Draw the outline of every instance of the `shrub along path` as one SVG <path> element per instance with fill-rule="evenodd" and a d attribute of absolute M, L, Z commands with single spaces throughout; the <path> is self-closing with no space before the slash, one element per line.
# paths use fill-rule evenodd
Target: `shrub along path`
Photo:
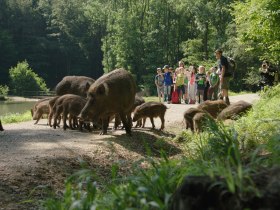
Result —
<path fill-rule="evenodd" d="M 147 153 L 147 144 L 151 149 L 151 156 L 156 158 L 160 156 L 160 150 L 164 149 L 170 158 L 181 154 L 180 148 L 172 141 L 163 141 L 160 137 L 172 138 L 184 128 L 183 118 L 183 114 L 187 109 L 197 105 L 189 105 L 181 104 L 179 105 L 167 104 L 168 109 L 165 117 L 166 123 L 166 128 L 164 132 L 152 131 L 150 122 L 147 120 L 145 129 L 134 129 L 132 138 L 125 135 L 125 131 L 121 130 L 113 131 L 109 129 L 109 135 L 105 136 L 100 136 L 98 130 L 91 133 L 74 131 L 68 130 L 64 131 L 60 128 L 55 130 L 46 125 L 46 119 L 39 121 L 39 124 L 34 125 L 32 121 L 15 124 L 3 125 L 6 131 L 0 132 L 0 209 L 38 209 L 38 200 L 45 198 L 49 189 L 53 192 L 59 193 L 64 187 L 64 181 L 67 177 L 80 169 L 81 162 L 85 162 L 89 168 L 93 169 L 97 176 L 97 182 L 101 184 L 110 181 L 111 172 L 111 168 L 114 163 L 120 164 L 120 173 L 124 175 L 128 175 L 136 161 L 146 157 Z M 260 98 L 255 94 L 246 94 L 244 95 L 234 96 L 230 97 L 231 102 L 242 100 L 252 103 Z M 156 118 L 155 122 L 156 128 L 160 128 L 160 120 Z M 32 200 L 37 200 L 34 202 L 28 203 Z"/>

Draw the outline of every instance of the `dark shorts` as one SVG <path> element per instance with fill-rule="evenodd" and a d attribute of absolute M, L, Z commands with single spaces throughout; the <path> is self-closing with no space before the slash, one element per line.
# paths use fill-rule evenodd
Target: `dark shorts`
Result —
<path fill-rule="evenodd" d="M 185 94 L 185 86 L 183 85 L 179 86 L 177 86 L 177 91 L 179 95 L 182 90 L 182 94 Z"/>
<path fill-rule="evenodd" d="M 223 82 L 223 84 L 221 84 L 221 89 L 223 90 L 224 89 L 228 90 L 229 89 L 229 85 L 230 77 L 224 77 Z"/>

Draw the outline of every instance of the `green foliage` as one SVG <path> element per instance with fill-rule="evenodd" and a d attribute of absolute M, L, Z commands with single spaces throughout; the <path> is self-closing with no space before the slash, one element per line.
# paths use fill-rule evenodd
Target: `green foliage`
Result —
<path fill-rule="evenodd" d="M 40 77 L 35 73 L 33 71 L 29 66 L 29 65 L 26 60 L 22 62 L 19 62 L 16 67 L 12 67 L 9 71 L 11 80 L 10 83 L 11 88 L 14 94 L 21 95 L 26 91 L 48 91 L 46 84 L 42 78 Z"/>
<path fill-rule="evenodd" d="M 9 113 L 5 115 L 1 116 L 2 123 L 6 124 L 11 123 L 16 123 L 21 122 L 28 121 L 32 120 L 32 115 L 31 117 L 30 111 L 26 111 L 25 113 L 21 114 L 17 113 L 13 114 L 9 114 Z"/>
<path fill-rule="evenodd" d="M 0 96 L 7 96 L 7 95 L 9 91 L 9 87 L 6 85 L 2 86 L 1 84 L 0 87 Z"/>
<path fill-rule="evenodd" d="M 279 41 L 280 33 L 280 28 L 279 21 L 280 23 L 279 8 L 279 2 L 275 0 L 248 0 L 244 1 L 237 1 L 234 5 L 233 15 L 235 16 L 235 21 L 237 25 L 237 30 L 238 36 L 243 43 L 248 44 L 246 49 L 249 51 L 261 51 L 261 58 L 267 58 L 275 62 L 279 62 L 280 39 Z M 256 45 L 249 44 L 253 42 L 258 44 Z"/>

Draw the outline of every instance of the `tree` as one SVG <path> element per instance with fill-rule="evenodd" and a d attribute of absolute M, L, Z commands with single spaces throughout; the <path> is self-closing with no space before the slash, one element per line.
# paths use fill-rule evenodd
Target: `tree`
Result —
<path fill-rule="evenodd" d="M 280 58 L 280 15 L 279 11 L 280 9 L 280 5 L 278 0 L 248 0 L 244 1 L 240 1 L 235 3 L 233 13 L 237 29 L 237 34 L 239 39 L 242 43 L 247 45 L 246 51 L 262 52 L 261 53 L 260 59 L 266 58 L 274 62 L 279 62 Z"/>
<path fill-rule="evenodd" d="M 29 65 L 26 60 L 22 62 L 19 62 L 16 67 L 12 67 L 9 71 L 10 77 L 10 87 L 14 94 L 21 95 L 26 91 L 48 91 L 45 81 L 35 73 L 33 71 L 29 66 Z"/>

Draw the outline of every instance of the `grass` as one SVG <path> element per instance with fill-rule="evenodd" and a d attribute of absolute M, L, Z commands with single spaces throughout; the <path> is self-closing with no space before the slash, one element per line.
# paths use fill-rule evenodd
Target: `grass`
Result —
<path fill-rule="evenodd" d="M 147 102 L 155 101 L 158 102 L 159 101 L 158 97 L 154 96 L 150 96 L 148 97 L 143 97 L 146 103 Z"/>
<path fill-rule="evenodd" d="M 16 123 L 27 121 L 33 120 L 32 119 L 32 117 L 30 111 L 26 111 L 26 112 L 21 114 L 17 113 L 13 114 L 9 113 L 5 115 L 1 116 L 1 119 L 3 124 Z"/>
<path fill-rule="evenodd" d="M 249 91 L 245 91 L 237 92 L 229 91 L 229 96 L 234 96 L 248 94 L 252 94 L 254 93 Z"/>
<path fill-rule="evenodd" d="M 270 168 L 280 165 L 280 140 L 279 136 L 280 130 L 279 116 L 280 110 L 280 85 L 277 86 L 263 94 L 261 99 L 248 114 L 242 117 L 230 126 L 226 126 L 221 123 L 215 124 L 216 123 L 208 124 L 207 131 L 200 134 L 194 134 L 189 131 L 184 131 L 173 140 L 180 143 L 180 146 L 183 150 L 183 155 L 176 159 L 169 160 L 163 152 L 160 159 L 148 157 L 144 160 L 150 164 L 147 170 L 140 167 L 140 163 L 136 164 L 132 174 L 128 177 L 119 177 L 117 171 L 118 166 L 112 167 L 112 180 L 110 184 L 93 182 L 95 179 L 90 170 L 85 169 L 69 178 L 66 182 L 64 194 L 60 197 L 52 197 L 43 202 L 44 209 L 88 209 L 105 210 L 113 209 L 117 210 L 130 209 L 158 209 L 167 210 L 172 200 L 172 196 L 178 186 L 187 175 L 207 175 L 213 178 L 213 185 L 220 185 L 225 192 L 229 192 L 234 195 L 240 202 L 251 197 L 261 197 L 260 191 L 256 186 L 252 178 L 256 171 L 266 168 Z M 215 177 L 223 177 L 222 181 L 215 181 Z M 269 154 L 264 160 L 262 154 Z M 102 190 L 98 189 L 100 184 L 103 185 Z"/>

